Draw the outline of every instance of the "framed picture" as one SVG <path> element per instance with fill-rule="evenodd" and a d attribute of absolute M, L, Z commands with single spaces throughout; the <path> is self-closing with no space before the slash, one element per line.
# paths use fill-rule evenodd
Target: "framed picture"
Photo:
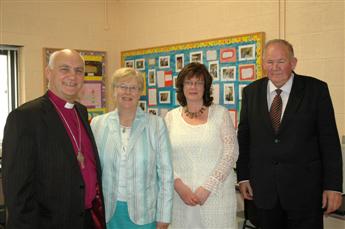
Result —
<path fill-rule="evenodd" d="M 149 58 L 148 61 L 148 65 L 151 66 L 155 66 L 156 62 L 156 59 L 154 58 Z"/>
<path fill-rule="evenodd" d="M 225 66 L 227 67 L 222 67 L 221 70 L 221 80 L 224 81 L 235 81 L 236 79 L 236 66 Z"/>
<path fill-rule="evenodd" d="M 237 129 L 237 121 L 238 123 L 237 118 L 237 111 L 233 109 L 230 109 L 229 111 L 232 122 L 235 129 Z"/>
<path fill-rule="evenodd" d="M 208 61 L 212 61 L 217 60 L 217 50 L 207 50 L 206 53 L 206 60 Z"/>
<path fill-rule="evenodd" d="M 245 45 L 239 46 L 239 59 L 240 61 L 249 60 L 255 60 L 255 44 L 248 44 L 250 45 Z"/>
<path fill-rule="evenodd" d="M 138 103 L 138 105 L 142 110 L 146 112 L 147 104 L 148 103 L 144 100 L 140 100 Z"/>
<path fill-rule="evenodd" d="M 148 113 L 155 115 L 158 115 L 158 108 L 148 108 Z"/>
<path fill-rule="evenodd" d="M 210 61 L 209 64 L 209 70 L 210 74 L 213 78 L 214 81 L 218 81 L 219 79 L 219 61 Z"/>
<path fill-rule="evenodd" d="M 102 81 L 85 81 L 82 89 L 80 93 L 79 92 L 80 99 L 80 103 L 81 103 L 88 108 L 102 108 Z"/>
<path fill-rule="evenodd" d="M 151 106 L 156 106 L 157 104 L 157 89 L 155 88 L 149 88 L 148 91 L 148 105 Z"/>
<path fill-rule="evenodd" d="M 170 56 L 160 56 L 159 59 L 159 68 L 170 68 Z"/>
<path fill-rule="evenodd" d="M 242 81 L 250 81 L 255 80 L 256 77 L 255 72 L 255 65 L 253 64 L 249 64 L 245 65 L 239 65 L 239 79 Z"/>
<path fill-rule="evenodd" d="M 191 52 L 190 55 L 190 62 L 194 62 L 203 63 L 203 55 L 202 51 L 199 51 L 195 52 Z"/>
<path fill-rule="evenodd" d="M 148 85 L 151 86 L 155 86 L 156 84 L 156 70 L 154 69 L 149 69 L 148 72 Z"/>
<path fill-rule="evenodd" d="M 184 66 L 184 54 L 179 54 L 175 55 L 175 72 L 180 72 Z"/>
<path fill-rule="evenodd" d="M 141 58 L 143 59 L 136 59 L 135 62 L 135 69 L 140 70 L 145 70 L 145 59 Z"/>
<path fill-rule="evenodd" d="M 236 62 L 236 48 L 223 48 L 221 49 L 220 50 L 220 61 L 221 63 L 226 62 Z"/>
<path fill-rule="evenodd" d="M 223 85 L 223 103 L 226 104 L 235 104 L 235 95 L 234 84 L 232 83 L 228 83 Z"/>
<path fill-rule="evenodd" d="M 162 104 L 169 104 L 171 103 L 170 92 L 171 91 L 159 91 L 159 103 Z"/>
<path fill-rule="evenodd" d="M 125 61 L 125 67 L 130 68 L 134 68 L 134 60 L 129 60 Z"/>

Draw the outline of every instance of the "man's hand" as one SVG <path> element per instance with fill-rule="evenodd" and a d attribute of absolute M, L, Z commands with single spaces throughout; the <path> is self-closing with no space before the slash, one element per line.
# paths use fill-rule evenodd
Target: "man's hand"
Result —
<path fill-rule="evenodd" d="M 323 192 L 322 201 L 322 208 L 326 210 L 325 211 L 324 214 L 327 215 L 333 212 L 339 208 L 342 202 L 342 195 L 340 192 L 330 191 L 325 191 Z"/>
<path fill-rule="evenodd" d="M 249 181 L 244 181 L 240 183 L 239 184 L 239 188 L 243 198 L 248 200 L 252 200 L 253 198 L 253 192 Z"/>
<path fill-rule="evenodd" d="M 182 199 L 184 203 L 190 206 L 194 206 L 200 203 L 198 198 L 187 185 L 184 184 L 181 179 L 177 178 L 174 182 L 174 187 L 176 191 L 179 195 L 181 199 Z"/>
<path fill-rule="evenodd" d="M 157 222 L 156 225 L 156 229 L 167 229 L 169 225 L 169 223 Z"/>
<path fill-rule="evenodd" d="M 194 192 L 197 197 L 199 201 L 199 204 L 202 205 L 205 203 L 208 198 L 210 194 L 210 191 L 209 191 L 202 187 L 198 187 L 195 192 Z"/>

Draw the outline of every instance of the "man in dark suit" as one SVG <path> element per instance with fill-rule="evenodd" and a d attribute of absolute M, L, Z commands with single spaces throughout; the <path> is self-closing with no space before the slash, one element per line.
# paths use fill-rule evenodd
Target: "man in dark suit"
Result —
<path fill-rule="evenodd" d="M 237 163 L 238 177 L 241 193 L 245 199 L 253 199 L 257 207 L 261 228 L 266 229 L 314 229 L 323 228 L 323 209 L 326 215 L 336 210 L 341 205 L 342 179 L 342 162 L 340 144 L 330 95 L 326 83 L 311 77 L 299 75 L 293 71 L 297 63 L 291 44 L 284 40 L 277 39 L 268 42 L 264 48 L 263 65 L 268 77 L 257 80 L 244 89 L 238 133 L 239 147 L 239 158 Z"/>
<path fill-rule="evenodd" d="M 105 228 L 103 200 L 101 189 L 101 174 L 98 154 L 93 136 L 89 125 L 87 112 L 85 107 L 77 102 L 75 102 L 83 85 L 85 63 L 81 56 L 74 50 L 66 49 L 52 53 L 45 73 L 49 82 L 48 91 L 45 95 L 23 105 L 11 112 L 8 116 L 4 132 L 3 147 L 3 182 L 5 202 L 8 212 L 7 229 L 101 229 Z"/>

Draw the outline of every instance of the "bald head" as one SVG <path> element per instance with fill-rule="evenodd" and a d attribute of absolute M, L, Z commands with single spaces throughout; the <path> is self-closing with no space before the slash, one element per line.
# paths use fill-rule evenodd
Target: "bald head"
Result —
<path fill-rule="evenodd" d="M 53 69 L 54 65 L 55 65 L 56 59 L 57 59 L 61 56 L 72 56 L 79 57 L 82 62 L 84 62 L 84 60 L 83 58 L 76 50 L 72 49 L 62 49 L 64 50 L 59 50 L 52 53 L 50 56 L 47 68 Z"/>

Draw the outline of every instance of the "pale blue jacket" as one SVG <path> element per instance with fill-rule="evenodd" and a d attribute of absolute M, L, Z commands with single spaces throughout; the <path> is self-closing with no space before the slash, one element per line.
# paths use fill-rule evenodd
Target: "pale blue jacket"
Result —
<path fill-rule="evenodd" d="M 145 113 L 138 107 L 135 119 L 132 125 L 131 133 L 127 148 L 128 150 L 128 158 L 126 171 L 127 187 L 127 200 L 129 215 L 133 222 L 140 225 L 155 222 L 163 222 L 167 223 L 171 222 L 172 203 L 173 193 L 173 172 L 171 154 L 171 147 L 166 126 L 162 118 L 151 114 Z M 116 207 L 118 182 L 119 182 L 117 166 L 119 166 L 120 160 L 121 143 L 119 118 L 117 108 L 116 110 L 93 118 L 91 125 L 97 145 L 102 169 L 102 180 L 106 217 L 108 223 L 115 211 Z"/>

